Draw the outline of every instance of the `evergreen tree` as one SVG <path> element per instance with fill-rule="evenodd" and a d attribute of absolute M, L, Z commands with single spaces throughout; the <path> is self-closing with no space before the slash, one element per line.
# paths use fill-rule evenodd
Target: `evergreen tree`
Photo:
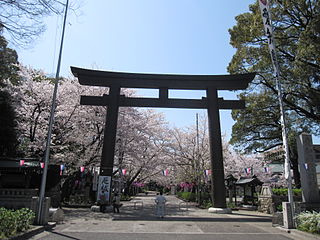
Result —
<path fill-rule="evenodd" d="M 289 143 L 292 166 L 295 172 L 295 181 L 299 185 L 299 178 L 298 174 L 295 137 L 302 131 L 318 135 L 320 131 L 320 47 L 320 1 L 299 0 L 295 1 L 271 1 L 270 7 L 274 28 L 274 34 L 280 69 L 280 77 L 283 89 L 283 100 L 285 104 L 287 124 L 289 132 Z M 273 74 L 273 70 L 258 3 L 249 6 L 250 12 L 242 14 L 236 17 L 237 23 L 229 32 L 231 36 L 231 45 L 236 48 L 236 52 L 228 66 L 228 72 L 233 73 L 258 72 L 257 76 L 249 89 L 241 94 L 240 98 L 246 100 L 247 106 L 246 110 L 233 110 L 232 115 L 236 123 L 233 127 L 231 142 L 239 148 L 248 152 L 262 152 L 282 144 L 282 140 L 279 108 L 277 98 L 277 90 Z"/>
<path fill-rule="evenodd" d="M 17 138 L 15 129 L 16 129 L 15 115 L 14 110 L 12 106 L 11 96 L 4 88 L 6 80 L 16 84 L 18 81 L 18 69 L 17 65 L 18 61 L 18 57 L 16 51 L 7 47 L 7 42 L 5 38 L 0 35 L 0 157 L 8 156 L 12 157 L 16 155 Z M 0 31 L 1 34 L 1 28 Z"/>

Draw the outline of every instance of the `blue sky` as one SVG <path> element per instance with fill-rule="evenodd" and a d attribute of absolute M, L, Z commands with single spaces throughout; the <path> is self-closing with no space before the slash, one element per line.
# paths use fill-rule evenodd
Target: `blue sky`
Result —
<path fill-rule="evenodd" d="M 205 0 L 82 0 L 81 7 L 75 12 L 70 12 L 68 16 L 61 67 L 61 76 L 70 76 L 70 66 L 127 72 L 150 73 L 203 74 L 227 74 L 226 69 L 235 51 L 229 43 L 229 36 L 228 29 L 235 25 L 235 16 L 248 11 L 249 5 L 255 2 L 254 0 L 233 0 L 227 1 Z M 62 17 L 53 17 L 47 19 L 47 31 L 37 39 L 32 48 L 18 50 L 19 59 L 23 64 L 28 65 L 54 75 L 56 68 L 62 24 Z M 173 125 L 180 127 L 195 124 L 195 113 L 206 114 L 203 110 L 158 109 L 166 114 L 167 120 Z M 230 137 L 233 121 L 230 116 L 231 111 L 225 110 L 220 111 L 222 133 Z M 171 92 L 172 97 L 200 98 L 205 92 L 189 92 L 185 93 Z M 226 99 L 236 99 L 236 93 L 220 92 L 220 96 Z M 152 91 L 140 93 L 151 95 Z"/>

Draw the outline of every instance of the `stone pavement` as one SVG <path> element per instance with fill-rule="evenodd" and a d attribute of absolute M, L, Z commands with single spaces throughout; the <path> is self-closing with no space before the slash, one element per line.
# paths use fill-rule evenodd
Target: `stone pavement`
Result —
<path fill-rule="evenodd" d="M 200 209 L 189 203 L 184 202 L 174 196 L 167 196 L 166 213 L 164 218 L 160 219 L 155 216 L 154 194 L 139 195 L 131 201 L 125 202 L 124 201 L 119 213 L 107 213 L 93 212 L 88 209 L 80 209 L 64 208 L 65 216 L 65 220 L 62 224 L 58 224 L 53 230 L 44 232 L 33 237 L 32 239 L 45 239 L 49 240 L 56 239 L 115 239 L 150 239 L 154 240 L 159 239 L 184 239 L 182 240 L 195 239 L 200 240 L 204 239 L 243 240 L 252 239 L 257 240 L 314 239 L 320 239 L 309 234 L 298 233 L 301 231 L 292 230 L 291 233 L 272 226 L 270 215 L 248 211 L 235 211 L 231 214 L 216 214 L 210 213 L 205 209 Z"/>

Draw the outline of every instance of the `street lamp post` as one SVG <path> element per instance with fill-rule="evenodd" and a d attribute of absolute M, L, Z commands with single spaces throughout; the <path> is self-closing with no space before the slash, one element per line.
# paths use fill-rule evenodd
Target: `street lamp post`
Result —
<path fill-rule="evenodd" d="M 45 154 L 44 168 L 41 181 L 41 186 L 39 196 L 38 208 L 37 217 L 37 224 L 41 225 L 43 221 L 42 216 L 43 207 L 45 192 L 46 183 L 48 167 L 49 163 L 49 158 L 51 139 L 52 129 L 54 118 L 54 114 L 56 106 L 56 101 L 58 86 L 60 70 L 62 54 L 63 45 L 65 29 L 67 14 L 69 0 L 67 0 L 66 3 L 64 18 L 62 33 L 60 48 L 58 61 L 55 79 L 55 82 L 53 95 L 49 121 L 47 137 L 46 145 Z"/>

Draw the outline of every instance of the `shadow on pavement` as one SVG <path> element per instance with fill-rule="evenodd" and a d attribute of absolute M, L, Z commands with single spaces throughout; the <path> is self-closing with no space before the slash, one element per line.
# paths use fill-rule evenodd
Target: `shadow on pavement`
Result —
<path fill-rule="evenodd" d="M 270 218 L 238 218 L 240 217 L 235 218 L 229 217 L 225 218 L 221 217 L 217 218 L 211 217 L 213 218 L 205 217 L 173 217 L 169 216 L 162 219 L 160 220 L 165 221 L 185 221 L 206 222 L 268 222 L 272 223 Z M 117 216 L 113 218 L 113 221 L 138 221 L 136 220 L 143 221 L 159 221 L 159 218 L 151 216 Z"/>
<path fill-rule="evenodd" d="M 66 235 L 66 234 L 56 232 L 52 231 L 51 232 L 50 230 L 51 234 L 57 235 L 64 238 L 69 239 L 77 240 L 81 240 L 81 239 Z"/>

